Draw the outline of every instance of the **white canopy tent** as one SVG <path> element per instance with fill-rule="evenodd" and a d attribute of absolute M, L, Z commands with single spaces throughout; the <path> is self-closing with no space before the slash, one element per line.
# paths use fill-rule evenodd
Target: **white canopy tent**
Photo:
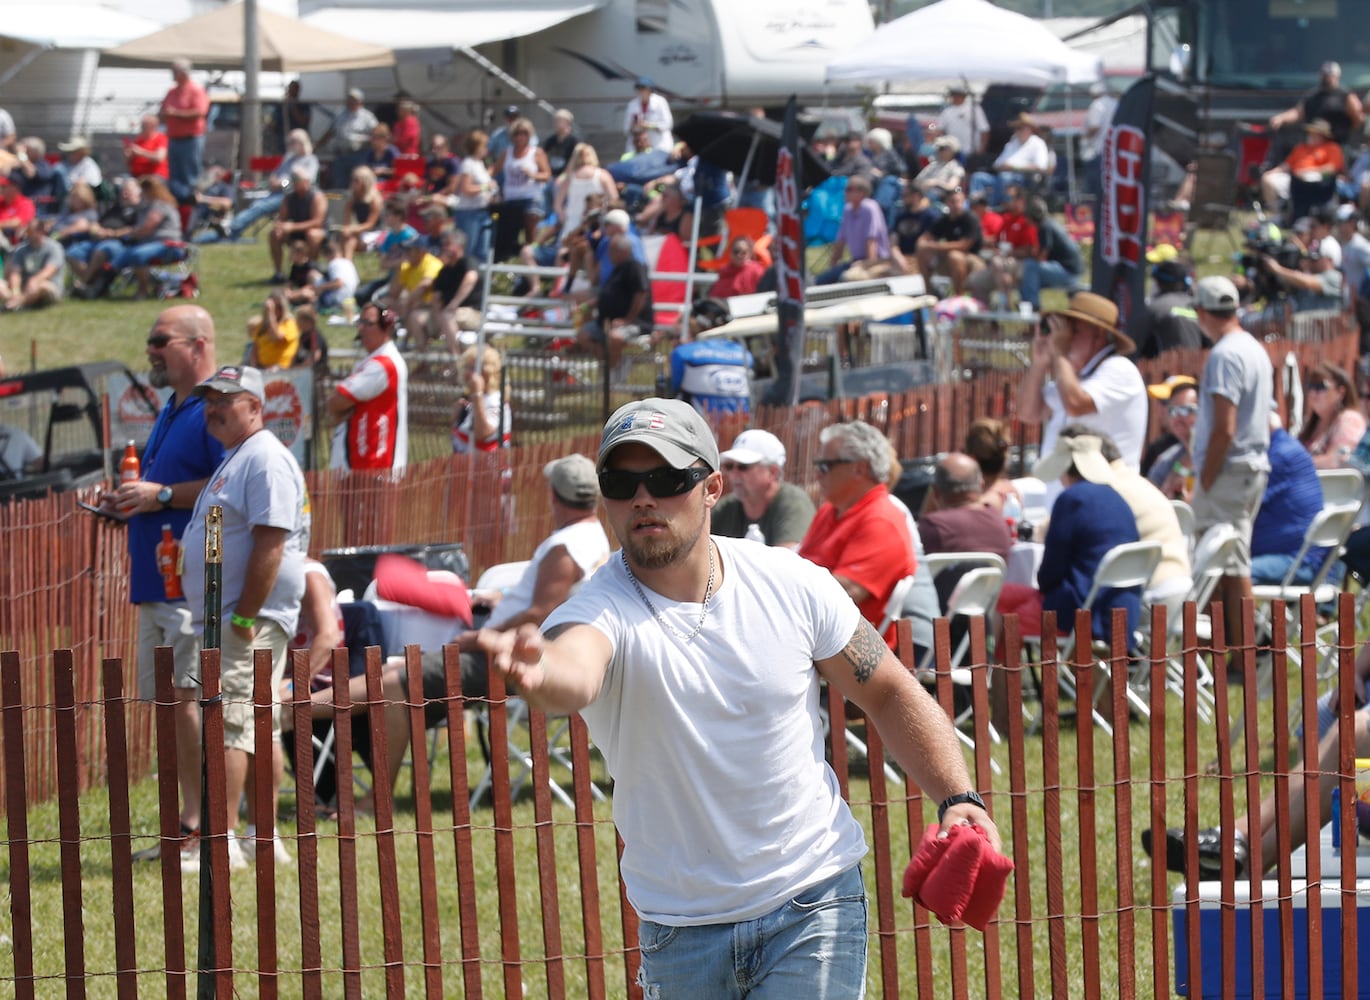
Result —
<path fill-rule="evenodd" d="M 1040 22 L 995 6 L 987 0 L 944 0 L 880 26 L 872 34 L 827 65 L 827 81 L 907 81 L 987 83 L 1011 83 L 1045 86 L 1052 83 L 1088 83 L 1101 78 L 1102 64 L 1099 57 L 1072 49 Z"/>
<path fill-rule="evenodd" d="M 4 85 L 42 54 L 55 49 L 78 50 L 100 50 L 157 30 L 157 23 L 99 3 L 56 3 L 49 2 L 17 2 L 5 4 L 0 19 L 0 37 L 21 44 L 14 59 L 0 59 L 0 86 Z"/>

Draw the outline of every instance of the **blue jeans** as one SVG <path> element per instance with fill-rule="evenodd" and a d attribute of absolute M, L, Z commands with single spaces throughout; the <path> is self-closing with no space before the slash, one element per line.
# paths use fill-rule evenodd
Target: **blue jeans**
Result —
<path fill-rule="evenodd" d="M 638 980 L 647 1000 L 690 1000 L 694 998 L 766 1000 L 849 1000 L 864 997 L 867 957 L 867 900 L 859 864 L 854 866 L 759 918 L 734 923 L 675 927 L 642 920 L 639 927 L 641 965 Z"/>
<path fill-rule="evenodd" d="M 154 240 L 133 245 L 124 245 L 112 259 L 112 266 L 116 272 L 129 268 L 146 267 L 158 259 L 165 251 L 166 245 L 164 241 Z"/>
<path fill-rule="evenodd" d="M 1073 290 L 1080 284 L 1080 276 L 1067 271 L 1060 263 L 1053 261 L 1040 261 L 1030 258 L 1023 261 L 1020 295 L 1023 302 L 1030 302 L 1035 308 L 1040 306 L 1040 296 L 1042 288 L 1068 288 Z"/>
<path fill-rule="evenodd" d="M 970 196 L 983 192 L 988 193 L 989 203 L 992 208 L 997 208 L 1004 203 L 1006 187 L 1011 184 L 1023 185 L 1023 175 L 1014 171 L 1005 171 L 993 172 L 977 171 L 972 174 L 970 184 Z"/>
<path fill-rule="evenodd" d="M 178 202 L 183 203 L 190 201 L 193 197 L 195 187 L 201 173 L 204 142 L 204 136 L 196 136 L 169 140 L 168 149 L 169 189 Z"/>
<path fill-rule="evenodd" d="M 489 247 L 491 217 L 486 209 L 460 209 L 454 212 L 454 224 L 466 237 L 467 254 L 482 264 L 485 262 Z"/>
<path fill-rule="evenodd" d="M 234 215 L 230 227 L 229 239 L 240 239 L 247 230 L 259 220 L 276 214 L 284 200 L 284 192 L 272 192 L 256 200 L 242 212 Z"/>

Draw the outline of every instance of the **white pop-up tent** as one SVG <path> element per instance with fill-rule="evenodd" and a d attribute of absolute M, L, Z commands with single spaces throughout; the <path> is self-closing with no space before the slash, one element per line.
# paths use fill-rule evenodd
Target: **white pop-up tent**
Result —
<path fill-rule="evenodd" d="M 945 0 L 881 25 L 872 34 L 827 64 L 827 81 L 935 81 L 981 83 L 1010 83 L 1045 86 L 1054 83 L 1088 83 L 1101 78 L 1102 64 L 1098 57 L 1072 49 L 1038 21 L 995 6 L 987 0 Z"/>

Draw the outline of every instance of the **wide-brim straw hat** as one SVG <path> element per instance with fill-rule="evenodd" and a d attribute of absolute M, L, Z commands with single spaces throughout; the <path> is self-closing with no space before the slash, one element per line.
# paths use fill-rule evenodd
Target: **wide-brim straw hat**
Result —
<path fill-rule="evenodd" d="M 1070 297 L 1067 309 L 1043 311 L 1043 315 L 1062 315 L 1085 322 L 1105 330 L 1109 333 L 1119 354 L 1132 356 L 1136 351 L 1136 345 L 1132 338 L 1118 327 L 1119 313 L 1117 305 L 1112 301 L 1100 295 L 1089 292 L 1078 292 Z"/>
<path fill-rule="evenodd" d="M 1081 478 L 1097 484 L 1110 484 L 1113 479 L 1112 469 L 1102 453 L 1102 442 L 1098 436 L 1084 434 L 1074 437 L 1058 436 L 1053 450 L 1039 460 L 1033 468 L 1033 476 L 1045 482 L 1057 480 L 1073 466 Z"/>
<path fill-rule="evenodd" d="M 1315 119 L 1304 126 L 1305 131 L 1317 134 L 1329 139 L 1333 139 L 1334 135 L 1330 123 L 1324 119 Z"/>

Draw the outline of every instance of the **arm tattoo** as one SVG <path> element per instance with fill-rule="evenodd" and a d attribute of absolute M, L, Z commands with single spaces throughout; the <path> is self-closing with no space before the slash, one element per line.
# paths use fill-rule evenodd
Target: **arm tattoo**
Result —
<path fill-rule="evenodd" d="M 856 681 L 862 685 L 868 681 L 883 658 L 887 646 L 867 620 L 861 619 L 856 630 L 847 646 L 842 650 L 842 655 L 851 664 Z"/>

